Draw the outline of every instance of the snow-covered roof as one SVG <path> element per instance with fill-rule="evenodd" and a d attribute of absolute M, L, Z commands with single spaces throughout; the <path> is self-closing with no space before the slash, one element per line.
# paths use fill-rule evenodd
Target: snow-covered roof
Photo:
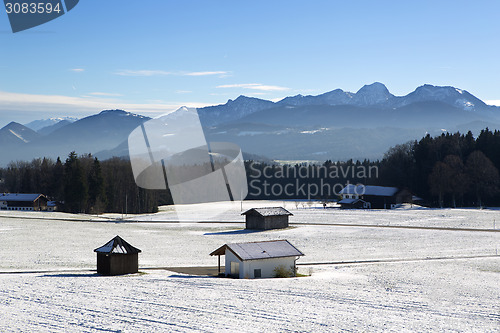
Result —
<path fill-rule="evenodd" d="M 294 215 L 287 210 L 281 207 L 266 207 L 264 208 L 253 208 L 246 211 L 241 214 L 242 215 L 246 215 L 254 212 L 262 216 L 271 216 L 290 215 Z"/>
<path fill-rule="evenodd" d="M 353 204 L 359 201 L 364 202 L 363 200 L 359 199 L 350 198 L 346 198 L 338 202 L 340 204 Z"/>
<path fill-rule="evenodd" d="M 51 207 L 55 207 L 57 206 L 57 202 L 55 201 L 48 201 L 47 204 L 47 206 Z"/>
<path fill-rule="evenodd" d="M 286 240 L 275 240 L 273 241 L 250 242 L 246 243 L 234 243 L 226 244 L 211 253 L 210 255 L 224 255 L 227 248 L 236 255 L 241 261 L 248 260 L 267 259 L 271 258 L 290 257 L 302 256 L 305 255 Z"/>
<path fill-rule="evenodd" d="M 341 190 L 338 194 L 350 194 L 363 195 L 384 196 L 392 196 L 398 192 L 398 188 L 394 187 L 371 186 L 349 184 Z"/>
<path fill-rule="evenodd" d="M 35 194 L 21 193 L 23 194 L 15 193 L 4 193 L 0 194 L 0 201 L 16 201 L 29 202 L 33 202 L 37 200 L 40 196 L 44 196 L 41 194 Z"/>
<path fill-rule="evenodd" d="M 114 238 L 104 245 L 94 250 L 94 252 L 102 253 L 125 254 L 132 254 L 139 253 L 142 251 L 139 249 L 134 247 L 120 237 L 119 236 L 115 236 Z"/>

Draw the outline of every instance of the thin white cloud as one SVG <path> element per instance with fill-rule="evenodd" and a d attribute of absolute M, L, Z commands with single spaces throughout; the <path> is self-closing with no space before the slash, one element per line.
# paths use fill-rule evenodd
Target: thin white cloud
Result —
<path fill-rule="evenodd" d="M 195 77 L 204 76 L 214 76 L 225 77 L 229 75 L 229 72 L 225 71 L 209 71 L 187 72 L 174 72 L 159 70 L 130 70 L 124 69 L 126 70 L 119 70 L 115 72 L 116 75 L 125 76 L 149 77 L 152 76 L 171 76 L 169 75 L 178 76 L 191 76 Z"/>
<path fill-rule="evenodd" d="M 140 76 L 144 77 L 153 76 L 163 76 L 172 75 L 175 73 L 159 70 L 120 70 L 115 73 L 116 75 L 127 76 Z"/>
<path fill-rule="evenodd" d="M 97 92 L 92 92 L 88 94 L 94 96 L 112 97 L 116 97 L 123 96 L 122 94 L 116 93 Z"/>
<path fill-rule="evenodd" d="M 485 100 L 484 102 L 489 105 L 500 106 L 500 100 Z"/>
<path fill-rule="evenodd" d="M 257 83 L 251 83 L 249 84 L 236 84 L 220 85 L 216 87 L 219 88 L 238 88 L 254 90 L 263 91 L 273 92 L 274 91 L 285 91 L 290 89 L 286 87 L 285 87 L 269 85 L 265 85 Z"/>
<path fill-rule="evenodd" d="M 49 116 L 56 114 L 74 115 L 93 114 L 106 109 L 121 109 L 138 114 L 154 116 L 160 114 L 168 113 L 174 111 L 182 106 L 193 107 L 203 107 L 211 104 L 208 103 L 184 102 L 154 103 L 129 103 L 110 98 L 100 98 L 96 96 L 80 97 L 74 97 L 58 95 L 43 95 L 15 93 L 0 91 L 0 112 L 32 112 L 37 109 L 37 113 L 43 113 Z M 40 118 L 46 117 L 42 115 Z"/>
<path fill-rule="evenodd" d="M 70 69 L 70 71 L 75 72 L 83 72 L 86 70 L 82 68 L 72 68 L 74 69 Z"/>
<path fill-rule="evenodd" d="M 205 71 L 203 72 L 190 72 L 182 74 L 182 75 L 187 76 L 203 76 L 224 75 L 224 76 L 228 75 L 228 72 L 226 71 Z"/>

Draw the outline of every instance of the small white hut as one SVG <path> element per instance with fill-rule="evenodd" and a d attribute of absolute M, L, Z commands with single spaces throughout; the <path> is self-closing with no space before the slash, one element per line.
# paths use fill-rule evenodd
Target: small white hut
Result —
<path fill-rule="evenodd" d="M 277 276 L 277 270 L 289 272 L 289 276 L 295 276 L 296 268 L 296 260 L 305 255 L 286 240 L 268 241 L 226 244 L 209 254 L 212 256 L 218 255 L 218 259 L 219 275 L 221 271 L 220 255 L 225 255 L 225 276 L 240 278 L 268 278 Z"/>

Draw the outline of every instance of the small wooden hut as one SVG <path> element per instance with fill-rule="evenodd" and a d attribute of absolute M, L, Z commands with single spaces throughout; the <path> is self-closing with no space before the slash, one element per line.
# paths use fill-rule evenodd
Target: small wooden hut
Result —
<path fill-rule="evenodd" d="M 290 225 L 288 220 L 289 216 L 294 215 L 287 210 L 281 207 L 267 207 L 265 208 L 253 208 L 242 213 L 242 215 L 246 215 L 246 229 L 253 229 L 264 230 L 286 228 Z"/>
<path fill-rule="evenodd" d="M 119 275 L 137 273 L 138 271 L 138 254 L 142 251 L 139 249 L 134 247 L 120 237 L 116 236 L 106 244 L 94 250 L 97 254 L 97 273 L 104 275 Z"/>

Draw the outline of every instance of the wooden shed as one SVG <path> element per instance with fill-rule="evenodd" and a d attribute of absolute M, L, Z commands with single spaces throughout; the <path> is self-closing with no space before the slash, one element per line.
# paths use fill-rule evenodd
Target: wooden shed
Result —
<path fill-rule="evenodd" d="M 290 277 L 296 276 L 296 260 L 305 254 L 303 253 L 286 240 L 274 240 L 272 241 L 267 241 L 225 244 L 211 253 L 210 256 L 218 256 L 218 265 L 219 275 L 221 271 L 220 255 L 225 255 L 225 276 L 237 278 L 261 278 L 282 277 L 279 272 Z"/>
<path fill-rule="evenodd" d="M 104 275 L 119 275 L 137 273 L 138 271 L 138 254 L 142 251 L 139 249 L 134 247 L 120 237 L 116 236 L 106 244 L 94 250 L 97 254 L 97 273 Z"/>
<path fill-rule="evenodd" d="M 246 219 L 246 229 L 251 229 L 264 230 L 286 228 L 289 226 L 289 216 L 294 215 L 282 207 L 267 207 L 265 208 L 253 208 L 242 213 L 241 215 L 245 215 Z"/>

